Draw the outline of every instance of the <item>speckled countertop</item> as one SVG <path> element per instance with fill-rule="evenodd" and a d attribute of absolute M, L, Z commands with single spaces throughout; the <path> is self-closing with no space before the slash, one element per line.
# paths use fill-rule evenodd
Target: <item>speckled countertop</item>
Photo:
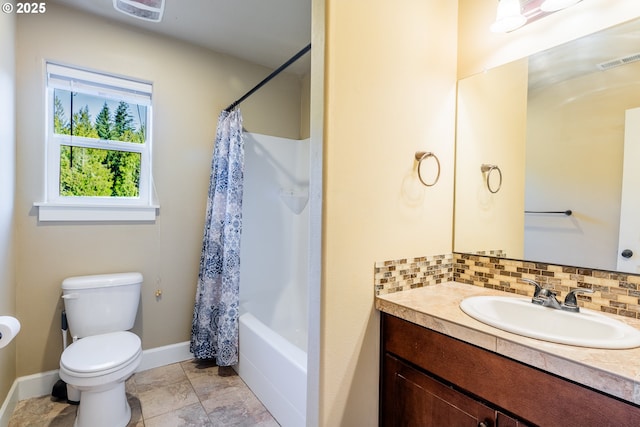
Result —
<path fill-rule="evenodd" d="M 440 284 L 379 296 L 375 300 L 376 308 L 381 311 L 524 363 L 636 404 L 640 404 L 640 348 L 620 350 L 593 349 L 552 343 L 520 336 L 483 324 L 464 313 L 459 307 L 460 302 L 465 298 L 478 295 L 508 295 L 506 293 L 454 282 Z M 640 321 L 616 316 L 612 317 L 640 329 Z"/>

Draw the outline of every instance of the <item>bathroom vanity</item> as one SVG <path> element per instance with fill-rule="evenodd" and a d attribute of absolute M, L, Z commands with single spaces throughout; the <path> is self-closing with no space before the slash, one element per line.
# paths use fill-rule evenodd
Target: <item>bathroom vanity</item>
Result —
<path fill-rule="evenodd" d="M 377 297 L 376 306 L 381 312 L 381 340 L 380 425 L 385 426 L 555 426 L 640 426 L 639 385 L 637 381 L 640 371 L 640 349 L 612 350 L 591 349 L 550 343 L 505 332 L 483 324 L 464 314 L 458 307 L 461 300 L 469 296 L 484 295 L 505 295 L 499 292 L 473 286 L 451 282 Z M 632 326 L 639 327 L 637 320 L 629 320 Z"/>

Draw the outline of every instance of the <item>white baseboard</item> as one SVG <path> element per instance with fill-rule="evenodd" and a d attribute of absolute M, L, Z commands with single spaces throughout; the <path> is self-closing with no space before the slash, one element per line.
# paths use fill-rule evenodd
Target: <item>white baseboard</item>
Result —
<path fill-rule="evenodd" d="M 140 372 L 154 368 L 192 359 L 193 355 L 190 351 L 190 341 L 178 343 L 146 350 L 143 351 L 143 357 L 140 365 L 136 372 Z"/>
<path fill-rule="evenodd" d="M 8 426 L 9 420 L 18 402 L 25 399 L 47 395 L 51 393 L 53 386 L 59 379 L 58 370 L 53 370 L 46 372 L 20 377 L 15 380 L 6 397 L 3 404 L 0 408 L 0 427 L 4 427 Z M 166 365 L 192 359 L 193 357 L 190 351 L 190 342 L 183 342 L 151 349 L 143 350 L 143 355 L 141 363 L 136 372 L 139 372 Z"/>
<path fill-rule="evenodd" d="M 3 404 L 0 408 L 0 426 L 4 427 L 8 426 L 10 417 L 14 410 L 18 402 L 17 383 L 17 379 L 12 385 Z"/>

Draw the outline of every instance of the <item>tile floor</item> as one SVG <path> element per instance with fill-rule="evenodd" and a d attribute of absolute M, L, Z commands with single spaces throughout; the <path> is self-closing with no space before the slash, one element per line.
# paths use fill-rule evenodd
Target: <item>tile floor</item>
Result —
<path fill-rule="evenodd" d="M 134 374 L 126 383 L 127 395 L 132 411 L 132 417 L 129 427 L 173 427 L 186 426 L 237 427 L 244 426 L 277 427 L 278 423 L 231 368 L 219 368 L 214 365 L 192 360 L 160 367 Z M 49 396 L 21 400 L 17 405 L 10 419 L 9 427 L 72 427 L 77 407 L 56 401 Z"/>

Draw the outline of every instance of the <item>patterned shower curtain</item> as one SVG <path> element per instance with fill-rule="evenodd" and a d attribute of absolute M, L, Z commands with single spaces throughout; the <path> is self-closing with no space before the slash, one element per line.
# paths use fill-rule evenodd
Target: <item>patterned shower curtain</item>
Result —
<path fill-rule="evenodd" d="M 242 127 L 242 114 L 236 109 L 230 112 L 224 111 L 219 115 L 210 179 L 200 267 L 192 326 L 190 350 L 197 359 L 215 359 L 218 366 L 230 366 L 238 363 L 238 322 L 240 263 L 240 242 L 242 227 L 242 209 L 244 154 Z"/>

